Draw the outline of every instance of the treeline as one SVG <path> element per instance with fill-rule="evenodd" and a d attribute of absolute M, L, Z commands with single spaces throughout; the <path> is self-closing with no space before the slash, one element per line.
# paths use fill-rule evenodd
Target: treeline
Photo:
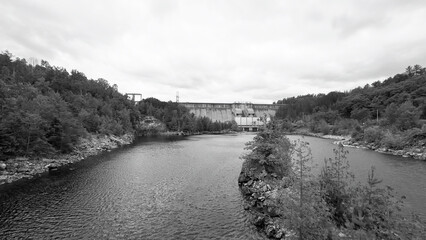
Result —
<path fill-rule="evenodd" d="M 208 119 L 197 119 L 192 115 L 184 107 L 172 102 L 162 102 L 154 98 L 147 99 L 137 104 L 131 101 L 124 95 L 118 92 L 116 84 L 112 86 L 104 79 L 90 80 L 81 72 L 73 70 L 69 73 L 65 68 L 51 66 L 46 60 L 37 65 L 33 58 L 30 65 L 26 60 L 14 57 L 7 51 L 0 54 L 0 160 L 18 156 L 46 156 L 58 153 L 71 152 L 76 145 L 79 138 L 91 134 L 120 135 L 136 131 L 142 118 L 147 115 L 152 115 L 166 124 L 168 130 L 193 132 L 198 131 L 219 131 L 233 127 L 232 123 L 213 123 Z"/>
<path fill-rule="evenodd" d="M 172 131 L 187 132 L 191 133 L 196 132 L 216 132 L 224 130 L 237 130 L 238 128 L 236 121 L 230 122 L 221 122 L 213 121 L 207 117 L 195 117 L 193 113 L 192 115 L 187 108 L 175 102 L 164 102 L 154 98 L 148 98 L 141 101 L 137 104 L 137 108 L 142 116 L 152 116 L 161 121 L 165 124 L 168 130 Z"/>
<path fill-rule="evenodd" d="M 281 106 L 276 115 L 277 119 L 283 119 L 287 121 L 286 127 L 290 129 L 295 128 L 307 128 L 313 132 L 320 132 L 326 134 L 352 134 L 358 139 L 363 139 L 370 142 L 370 139 L 364 139 L 365 134 L 365 130 L 372 132 L 371 128 L 374 128 L 378 135 L 383 136 L 388 133 L 389 137 L 398 136 L 405 133 L 411 136 L 404 136 L 409 138 L 419 134 L 426 134 L 426 129 L 421 130 L 426 118 L 426 69 L 418 65 L 407 67 L 406 72 L 398 74 L 383 81 L 379 81 L 359 87 L 347 92 L 331 92 L 327 94 L 307 95 L 283 99 L 278 101 L 279 104 L 286 104 L 285 106 Z"/>

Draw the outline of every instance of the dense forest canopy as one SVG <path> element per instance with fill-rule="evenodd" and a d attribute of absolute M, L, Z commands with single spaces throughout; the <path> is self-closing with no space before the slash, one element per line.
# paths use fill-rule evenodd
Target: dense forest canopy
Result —
<path fill-rule="evenodd" d="M 88 133 L 112 134 L 120 135 L 133 130 L 138 120 L 139 115 L 135 106 L 127 97 L 118 92 L 116 86 L 110 86 L 106 80 L 102 79 L 95 80 L 87 78 L 83 73 L 73 70 L 69 73 L 63 68 L 50 66 L 48 62 L 42 61 L 40 65 L 29 65 L 25 59 L 14 58 L 9 52 L 0 54 L 0 102 L 1 106 L 0 117 L 0 153 L 2 158 L 19 155 L 45 155 L 57 152 L 70 152 L 78 139 Z"/>
<path fill-rule="evenodd" d="M 0 54 L 0 159 L 18 156 L 42 156 L 72 151 L 79 138 L 91 134 L 121 135 L 127 133 L 136 132 L 141 119 L 145 116 L 153 116 L 166 124 L 168 130 L 175 131 L 217 131 L 227 128 L 231 128 L 232 123 L 213 123 L 207 118 L 197 119 L 184 107 L 172 102 L 163 102 L 154 98 L 149 98 L 135 104 L 117 90 L 117 85 L 111 86 L 107 80 L 100 78 L 96 80 L 88 79 L 85 74 L 73 69 L 70 74 L 65 68 L 51 66 L 47 61 L 42 60 L 40 64 L 29 64 L 26 60 L 14 57 L 7 51 Z"/>
<path fill-rule="evenodd" d="M 348 92 L 331 92 L 327 94 L 320 94 L 314 95 L 312 94 L 287 98 L 277 101 L 278 104 L 286 104 L 286 106 L 282 106 L 277 113 L 278 118 L 293 120 L 299 119 L 306 115 L 322 112 L 324 113 L 333 111 L 343 118 L 351 118 L 363 121 L 376 118 L 385 116 L 387 108 L 393 104 L 393 107 L 398 107 L 404 104 L 412 106 L 420 112 L 420 117 L 426 119 L 426 69 L 417 64 L 413 67 L 409 66 L 404 73 L 398 74 L 383 81 L 377 81 L 371 84 L 356 88 Z"/>

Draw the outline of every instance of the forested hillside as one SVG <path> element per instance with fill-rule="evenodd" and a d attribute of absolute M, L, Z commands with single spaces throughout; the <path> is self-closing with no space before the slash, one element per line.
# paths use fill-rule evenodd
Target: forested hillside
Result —
<path fill-rule="evenodd" d="M 426 128 L 425 124 L 426 114 L 426 69 L 418 65 L 413 67 L 409 66 L 404 73 L 398 74 L 383 81 L 377 81 L 363 87 L 359 87 L 347 92 L 331 92 L 327 94 L 307 95 L 283 99 L 276 103 L 287 104 L 281 107 L 277 113 L 277 118 L 286 120 L 284 127 L 291 131 L 297 128 L 305 128 L 312 132 L 327 134 L 337 134 L 346 135 L 351 134 L 356 141 L 363 141 L 367 144 L 374 144 L 373 148 L 383 147 L 395 149 L 401 149 L 414 144 L 424 144 L 422 140 L 426 139 Z"/>
<path fill-rule="evenodd" d="M 163 102 L 153 98 L 146 99 L 136 104 L 119 92 L 116 85 L 111 86 L 105 79 L 89 79 L 82 73 L 73 69 L 70 74 L 65 68 L 52 66 L 46 61 L 41 60 L 41 64 L 30 64 L 24 59 L 14 57 L 9 52 L 0 53 L 0 160 L 16 156 L 47 156 L 53 154 L 70 152 L 76 144 L 79 138 L 89 134 L 114 135 L 120 135 L 131 132 L 136 132 L 142 118 L 151 115 L 164 122 L 169 131 L 216 131 L 231 127 L 231 123 L 225 124 L 213 123 L 208 119 L 197 119 L 183 107 L 171 102 Z"/>
<path fill-rule="evenodd" d="M 371 84 L 367 84 L 363 88 L 359 87 L 347 92 L 331 92 L 327 94 L 307 95 L 288 98 L 276 101 L 280 104 L 288 104 L 284 107 L 281 107 L 277 115 L 279 118 L 295 120 L 302 118 L 302 116 L 320 112 L 337 111 L 340 117 L 356 119 L 360 121 L 365 121 L 371 119 L 376 119 L 378 110 L 379 118 L 384 117 L 387 109 L 392 103 L 394 108 L 408 102 L 421 113 L 421 118 L 426 118 L 426 70 L 419 65 L 415 65 L 415 67 L 408 67 L 406 73 L 398 74 L 383 81 L 377 81 Z"/>
<path fill-rule="evenodd" d="M 88 133 L 111 134 L 120 135 L 132 130 L 138 119 L 138 113 L 133 103 L 117 91 L 116 86 L 110 86 L 106 80 L 102 79 L 95 80 L 89 79 L 82 73 L 74 70 L 69 73 L 64 68 L 50 66 L 48 62 L 42 60 L 40 65 L 29 65 L 25 59 L 14 58 L 9 52 L 0 54 L 0 102 L 1 106 L 0 117 L 0 159 L 15 156 L 32 155 L 43 156 L 58 152 L 67 152 L 71 151 L 79 137 Z"/>

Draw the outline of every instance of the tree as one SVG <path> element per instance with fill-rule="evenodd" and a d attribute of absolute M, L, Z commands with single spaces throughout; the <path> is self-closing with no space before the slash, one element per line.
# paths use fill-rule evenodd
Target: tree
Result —
<path fill-rule="evenodd" d="M 362 108 L 358 109 L 358 108 L 351 111 L 351 118 L 354 119 L 358 120 L 362 123 L 369 119 L 371 114 L 370 115 L 370 110 L 366 108 Z"/>
<path fill-rule="evenodd" d="M 410 77 L 414 75 L 414 70 L 412 66 L 408 66 L 406 69 L 406 73 L 407 73 L 409 77 L 410 75 Z"/>
<path fill-rule="evenodd" d="M 418 121 L 420 117 L 421 112 L 415 107 L 413 106 L 412 102 L 408 101 L 406 101 L 406 102 L 399 106 L 398 111 L 397 109 L 398 117 L 395 122 L 397 127 L 401 130 L 406 130 L 417 126 L 418 125 Z"/>
<path fill-rule="evenodd" d="M 417 64 L 415 66 L 414 64 L 413 71 L 414 75 L 421 75 L 423 70 L 423 67 Z"/>
<path fill-rule="evenodd" d="M 278 130 L 279 128 L 275 122 L 270 122 L 256 134 L 252 141 L 247 143 L 245 149 L 250 150 L 250 153 L 242 157 L 251 164 L 250 165 L 256 166 L 260 171 L 263 171 L 267 174 L 271 175 L 273 174 L 279 177 L 282 177 L 289 174 L 291 163 L 290 149 L 291 145 L 289 141 L 285 136 L 284 133 Z"/>
<path fill-rule="evenodd" d="M 338 148 L 333 150 L 335 156 L 332 158 L 325 159 L 320 176 L 321 191 L 326 202 L 331 210 L 333 219 L 339 227 L 344 226 L 350 217 L 348 210 L 350 203 L 351 195 L 351 191 L 350 185 L 354 178 L 354 175 L 349 170 L 349 163 L 347 160 L 346 156 L 348 152 L 344 148 L 342 144 L 339 144 Z"/>

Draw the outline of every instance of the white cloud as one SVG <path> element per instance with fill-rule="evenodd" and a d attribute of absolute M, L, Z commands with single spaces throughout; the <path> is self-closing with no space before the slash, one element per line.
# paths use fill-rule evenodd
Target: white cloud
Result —
<path fill-rule="evenodd" d="M 196 0 L 106 1 L 46 1 L 15 0 L 1 2 L 0 29 L 1 48 L 21 57 L 34 57 L 47 60 L 52 64 L 78 70 L 93 78 L 104 78 L 118 85 L 121 92 L 141 92 L 144 97 L 152 96 L 164 100 L 174 100 L 176 90 L 180 92 L 181 101 L 229 102 L 236 101 L 247 101 L 268 103 L 287 97 L 303 94 L 345 90 L 393 75 L 402 71 L 407 65 L 426 64 L 426 32 L 422 31 L 426 16 L 426 3 L 419 1 L 380 0 L 376 1 L 272 1 L 239 0 L 205 1 Z"/>

